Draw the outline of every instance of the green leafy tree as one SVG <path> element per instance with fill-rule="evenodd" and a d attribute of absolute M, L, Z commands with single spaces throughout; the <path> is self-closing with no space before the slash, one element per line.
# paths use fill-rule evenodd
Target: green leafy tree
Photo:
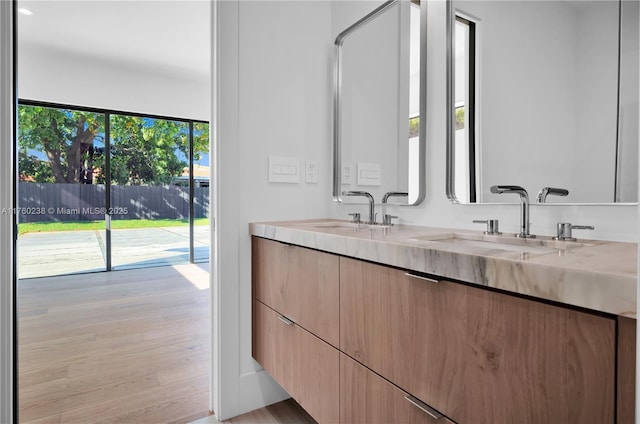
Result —
<path fill-rule="evenodd" d="M 18 152 L 20 175 L 20 180 L 39 182 L 44 182 L 53 183 L 55 180 L 51 168 L 47 162 L 39 159 L 37 156 L 30 154 L 27 152 L 22 150 Z"/>
<path fill-rule="evenodd" d="M 171 178 L 181 174 L 184 167 L 188 166 L 187 162 L 178 158 L 176 150 L 181 152 L 188 158 L 188 127 L 186 123 L 163 120 L 159 120 L 120 115 L 113 115 L 111 119 L 111 176 L 112 182 L 120 185 L 129 184 L 165 184 L 170 182 Z"/>
<path fill-rule="evenodd" d="M 194 147 L 193 149 L 194 153 L 194 160 L 199 161 L 202 157 L 202 155 L 209 153 L 209 124 L 202 122 L 194 122 L 194 142 L 193 140 Z"/>
<path fill-rule="evenodd" d="M 19 121 L 20 173 L 23 180 L 41 182 L 92 183 L 93 179 L 100 183 L 104 183 L 105 174 L 103 170 L 106 162 L 104 148 L 94 148 L 94 141 L 104 140 L 104 115 L 60 109 L 29 106 L 19 106 Z M 188 164 L 184 159 L 188 157 L 189 134 L 188 123 L 120 115 L 110 115 L 111 165 L 111 182 L 115 184 L 168 184 L 174 176 L 178 176 Z M 197 161 L 202 154 L 208 153 L 208 123 L 194 123 L 194 155 Z M 41 160 L 32 152 L 43 152 L 48 160 Z"/>
<path fill-rule="evenodd" d="M 20 106 L 18 110 L 18 120 L 19 160 L 20 174 L 25 179 L 31 178 L 38 182 L 77 183 L 90 183 L 93 155 L 94 151 L 93 146 L 94 142 L 104 125 L 104 116 L 99 114 L 84 113 L 62 109 L 33 106 Z M 39 151 L 46 155 L 47 160 L 38 159 L 32 151 Z M 50 173 L 43 168 L 44 163 L 48 164 Z"/>

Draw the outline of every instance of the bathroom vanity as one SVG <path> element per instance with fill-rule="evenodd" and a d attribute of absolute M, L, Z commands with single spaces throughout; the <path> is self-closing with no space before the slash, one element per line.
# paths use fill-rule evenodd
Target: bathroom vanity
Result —
<path fill-rule="evenodd" d="M 381 227 L 330 220 L 251 223 L 253 312 L 252 356 L 320 423 L 634 423 L 636 284 L 637 244 L 584 240 L 564 242 L 544 238 L 519 240 L 511 235 L 487 236 L 479 232 L 400 225 Z"/>

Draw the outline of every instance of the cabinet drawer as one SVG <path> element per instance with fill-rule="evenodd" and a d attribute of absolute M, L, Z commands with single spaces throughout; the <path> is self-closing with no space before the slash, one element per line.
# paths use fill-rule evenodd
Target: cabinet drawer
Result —
<path fill-rule="evenodd" d="M 384 379 L 363 366 L 344 354 L 340 354 L 340 424 L 429 424 L 433 423 L 444 424 L 453 424 L 444 415 L 438 419 L 416 405 L 420 404 L 418 400 L 409 401 L 409 395 Z M 437 411 L 430 411 L 430 413 L 437 413 Z"/>
<path fill-rule="evenodd" d="M 340 314 L 340 349 L 398 386 L 422 400 L 458 423 L 613 423 L 615 399 L 615 320 L 452 282 L 430 282 L 407 276 L 403 271 L 341 257 Z"/>
<path fill-rule="evenodd" d="M 264 239 L 252 237 L 252 274 L 253 296 L 260 301 L 294 321 L 301 326 L 334 346 L 338 346 L 339 338 L 339 260 L 338 256 Z"/>
<path fill-rule="evenodd" d="M 253 299 L 252 356 L 318 423 L 337 423 L 339 418 L 339 352 L 333 347 L 296 325 L 281 319 L 281 315 L 255 299 Z"/>

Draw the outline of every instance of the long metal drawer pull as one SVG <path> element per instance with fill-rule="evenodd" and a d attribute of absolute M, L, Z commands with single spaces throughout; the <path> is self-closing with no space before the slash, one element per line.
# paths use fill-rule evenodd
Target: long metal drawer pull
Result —
<path fill-rule="evenodd" d="M 288 325 L 293 325 L 295 322 L 291 320 L 284 316 L 280 315 L 277 317 L 283 322 Z"/>
<path fill-rule="evenodd" d="M 411 395 L 405 395 L 405 399 L 418 408 L 436 420 L 438 420 L 443 417 L 443 415 L 423 402 Z"/>
<path fill-rule="evenodd" d="M 421 275 L 416 274 L 409 272 L 405 272 L 405 274 L 406 276 L 422 280 L 432 283 L 439 283 L 439 281 L 431 278 L 425 277 Z"/>

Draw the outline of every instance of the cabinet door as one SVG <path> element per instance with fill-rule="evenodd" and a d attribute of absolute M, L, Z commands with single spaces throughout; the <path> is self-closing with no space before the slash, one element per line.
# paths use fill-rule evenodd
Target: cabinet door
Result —
<path fill-rule="evenodd" d="M 252 248 L 252 266 L 253 296 L 265 304 L 289 318 L 301 326 L 334 346 L 339 345 L 339 260 L 338 256 L 264 239 L 253 237 Z"/>
<path fill-rule="evenodd" d="M 403 271 L 346 258 L 341 260 L 340 325 L 340 348 L 344 352 L 460 424 L 471 423 L 614 423 L 615 365 L 615 320 L 456 283 L 427 281 L 407 276 Z"/>
<path fill-rule="evenodd" d="M 429 424 L 434 423 L 443 424 L 452 423 L 444 416 L 439 417 L 437 411 L 431 411 L 427 405 L 421 405 L 421 401 L 411 397 L 406 393 L 344 354 L 340 354 L 340 424 Z"/>
<path fill-rule="evenodd" d="M 339 353 L 336 349 L 300 327 L 282 318 L 279 314 L 257 300 L 253 300 L 253 333 L 252 353 L 255 360 L 320 424 L 326 423 L 333 424 L 339 422 Z"/>

